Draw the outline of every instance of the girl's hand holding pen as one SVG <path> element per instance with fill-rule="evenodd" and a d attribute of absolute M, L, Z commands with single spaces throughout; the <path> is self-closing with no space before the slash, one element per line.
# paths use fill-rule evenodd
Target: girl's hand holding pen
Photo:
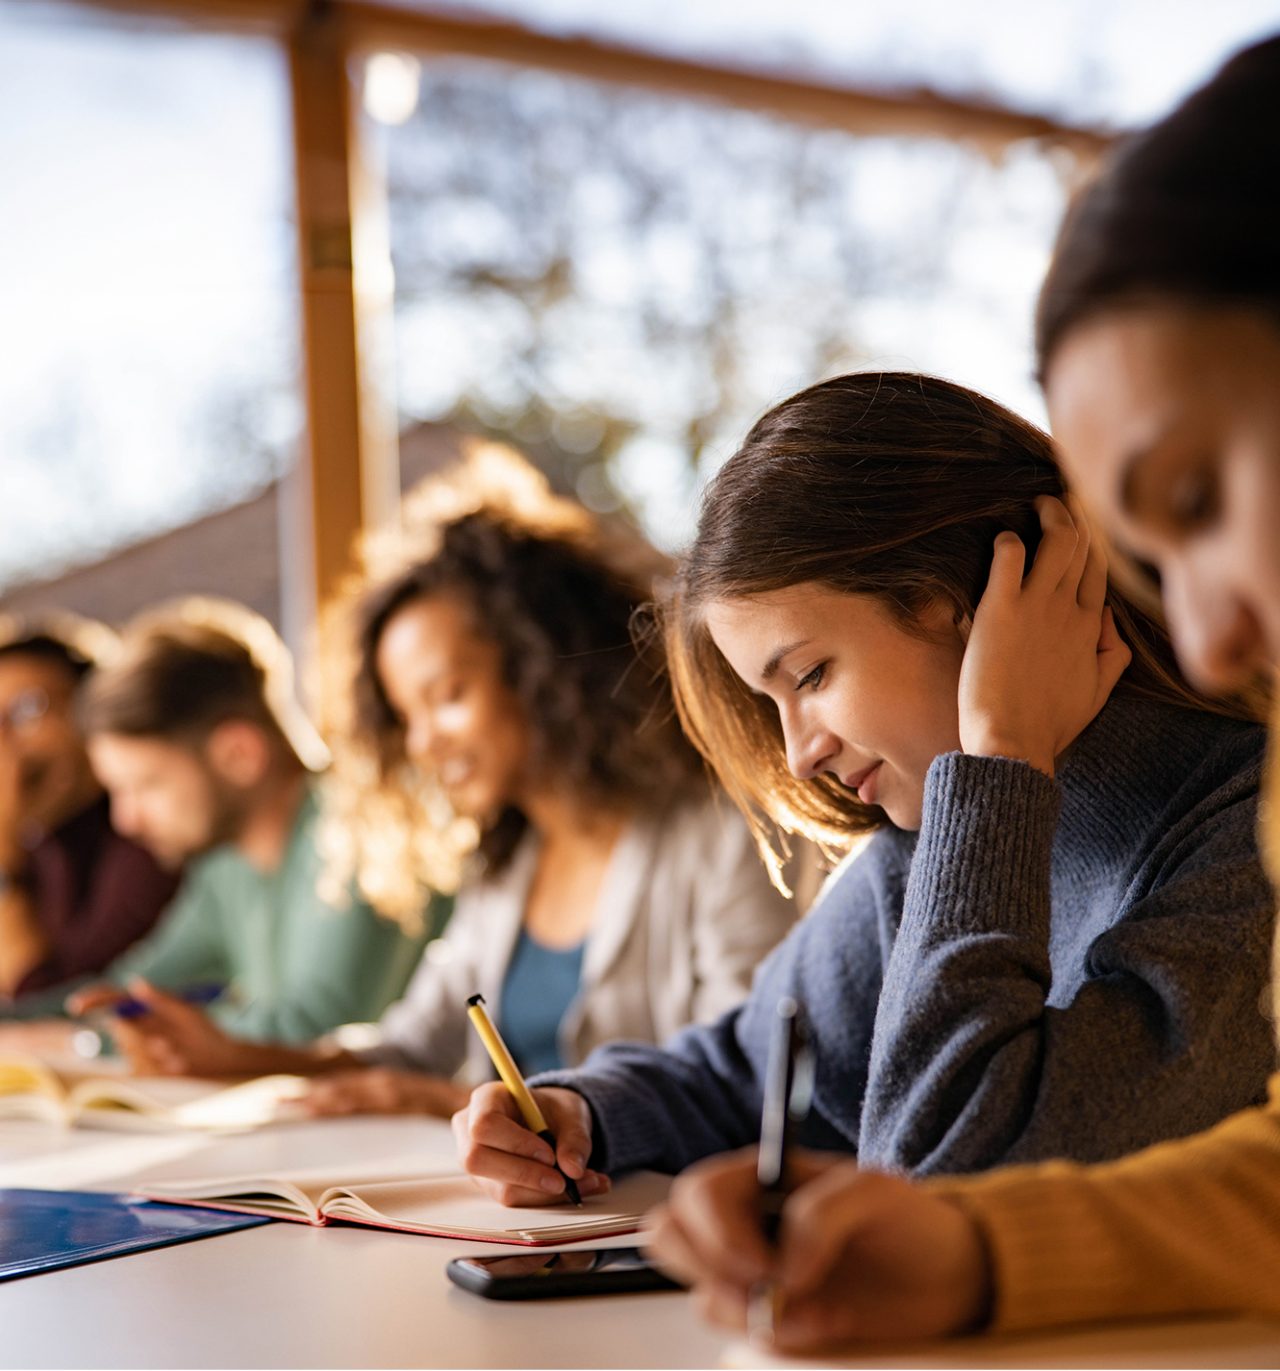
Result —
<path fill-rule="evenodd" d="M 992 1279 L 985 1247 L 977 1227 L 959 1206 L 903 1178 L 862 1171 L 845 1157 L 795 1150 L 787 1162 L 795 1187 L 784 1204 L 777 1248 L 772 1250 L 762 1237 L 755 1147 L 700 1162 L 675 1180 L 668 1202 L 650 1215 L 649 1251 L 669 1274 L 692 1288 L 704 1318 L 738 1331 L 746 1330 L 752 1292 L 764 1283 L 774 1285 L 782 1295 L 773 1331 L 778 1348 L 801 1351 L 852 1340 L 940 1336 L 977 1328 L 988 1317 Z"/>
<path fill-rule="evenodd" d="M 565 1175 L 575 1181 L 583 1197 L 606 1193 L 610 1185 L 609 1177 L 589 1169 L 586 1164 L 592 1149 L 592 1119 L 586 1100 L 574 1091 L 558 1088 L 537 1088 L 531 1092 L 558 1144 L 555 1151 L 525 1125 L 511 1092 L 500 1081 L 483 1085 L 474 1090 L 466 1107 L 453 1116 L 452 1124 L 461 1165 L 487 1193 L 506 1206 L 530 1206 L 565 1202 Z"/>

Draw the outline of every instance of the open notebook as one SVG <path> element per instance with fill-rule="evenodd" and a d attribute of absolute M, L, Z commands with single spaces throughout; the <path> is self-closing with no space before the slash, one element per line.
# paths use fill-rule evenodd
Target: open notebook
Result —
<path fill-rule="evenodd" d="M 101 1068 L 53 1067 L 35 1058 L 8 1054 L 0 1056 L 0 1119 L 29 1118 L 64 1124 L 148 1132 L 191 1129 L 240 1131 L 293 1117 L 290 1107 L 307 1085 L 301 1077 L 283 1076 L 264 1077 L 239 1084 L 182 1078 L 132 1077 Z"/>
<path fill-rule="evenodd" d="M 624 1178 L 605 1196 L 586 1199 L 581 1209 L 565 1204 L 542 1208 L 507 1208 L 484 1195 L 469 1178 L 453 1170 L 397 1177 L 342 1178 L 331 1171 L 294 1172 L 271 1177 L 244 1176 L 154 1184 L 137 1192 L 147 1199 L 275 1217 L 320 1226 L 342 1222 L 439 1237 L 533 1246 L 564 1243 L 636 1232 L 646 1211 L 665 1197 L 671 1178 L 643 1172 Z"/>

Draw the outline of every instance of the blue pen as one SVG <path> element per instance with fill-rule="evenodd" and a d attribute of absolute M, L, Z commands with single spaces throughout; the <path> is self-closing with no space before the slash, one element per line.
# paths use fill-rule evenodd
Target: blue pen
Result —
<path fill-rule="evenodd" d="M 224 993 L 226 986 L 215 983 L 193 985 L 174 993 L 185 1003 L 198 1006 L 206 1006 L 217 1000 Z M 127 1020 L 140 1018 L 151 1012 L 149 1006 L 134 997 L 125 997 L 110 1008 L 116 1018 Z"/>

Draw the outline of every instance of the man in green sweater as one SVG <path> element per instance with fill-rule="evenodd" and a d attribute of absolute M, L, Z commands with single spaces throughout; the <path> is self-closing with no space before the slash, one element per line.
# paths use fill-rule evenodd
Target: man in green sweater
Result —
<path fill-rule="evenodd" d="M 82 988 L 67 1001 L 73 1015 L 120 1002 L 124 987 L 144 1002 L 160 991 L 187 992 L 195 986 L 225 986 L 211 1011 L 223 1027 L 239 1036 L 305 1042 L 346 1022 L 374 1020 L 400 994 L 421 955 L 430 919 L 415 936 L 356 899 L 333 902 L 321 895 L 317 779 L 303 764 L 270 702 L 266 673 L 239 639 L 201 623 L 153 621 L 127 637 L 123 657 L 95 677 L 83 706 L 91 762 L 109 794 L 115 828 L 145 846 L 165 865 L 189 864 L 181 891 L 153 933 L 106 968 L 102 983 Z M 132 1057 L 146 1051 L 146 1040 L 121 1023 L 119 1036 Z"/>

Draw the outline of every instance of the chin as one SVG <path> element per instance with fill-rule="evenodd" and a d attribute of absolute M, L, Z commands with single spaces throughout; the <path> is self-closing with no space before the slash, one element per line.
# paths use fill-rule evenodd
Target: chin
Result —
<path fill-rule="evenodd" d="M 447 792 L 450 805 L 459 817 L 472 820 L 482 825 L 488 825 L 496 821 L 503 809 L 503 803 L 494 797 L 487 787 L 466 785 L 452 792 Z"/>
<path fill-rule="evenodd" d="M 169 872 L 176 872 L 180 870 L 187 860 L 189 855 L 195 854 L 178 853 L 172 850 L 157 846 L 145 840 L 135 839 L 148 853 L 161 868 Z"/>
<path fill-rule="evenodd" d="M 918 832 L 922 823 L 922 804 L 906 807 L 892 800 L 886 804 L 880 801 L 880 807 L 893 825 L 901 830 L 909 832 Z"/>

